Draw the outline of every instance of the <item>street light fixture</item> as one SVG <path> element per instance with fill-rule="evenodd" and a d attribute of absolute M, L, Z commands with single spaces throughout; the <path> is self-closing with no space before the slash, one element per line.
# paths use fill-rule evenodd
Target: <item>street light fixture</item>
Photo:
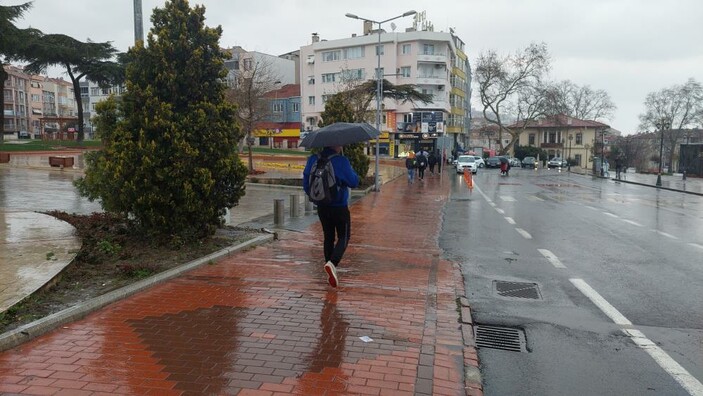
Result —
<path fill-rule="evenodd" d="M 345 16 L 352 19 L 362 20 L 368 22 L 378 24 L 378 43 L 376 48 L 377 60 L 376 79 L 377 77 L 376 98 L 376 128 L 380 133 L 381 109 L 382 83 L 383 76 L 381 72 L 381 55 L 380 51 L 381 39 L 381 24 L 403 17 L 414 15 L 418 12 L 411 10 L 400 15 L 381 21 L 370 20 L 370 19 L 360 17 L 354 14 L 346 13 Z M 376 192 L 380 192 L 379 173 L 380 137 L 377 135 L 375 145 L 375 164 L 374 189 Z"/>
<path fill-rule="evenodd" d="M 665 117 L 659 120 L 655 126 L 660 129 L 660 140 L 659 161 L 658 172 L 656 184 L 657 188 L 662 186 L 661 175 L 662 171 L 663 151 L 664 128 L 669 125 Z"/>

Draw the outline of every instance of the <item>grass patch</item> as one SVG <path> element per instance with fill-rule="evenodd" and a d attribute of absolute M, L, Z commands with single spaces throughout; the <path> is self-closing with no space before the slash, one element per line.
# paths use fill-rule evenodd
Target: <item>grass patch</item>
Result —
<path fill-rule="evenodd" d="M 57 151 L 69 149 L 93 149 L 102 147 L 102 141 L 93 140 L 80 142 L 74 141 L 54 141 L 32 140 L 28 142 L 20 144 L 16 143 L 9 143 L 6 141 L 0 143 L 0 151 L 5 152 L 45 151 Z"/>

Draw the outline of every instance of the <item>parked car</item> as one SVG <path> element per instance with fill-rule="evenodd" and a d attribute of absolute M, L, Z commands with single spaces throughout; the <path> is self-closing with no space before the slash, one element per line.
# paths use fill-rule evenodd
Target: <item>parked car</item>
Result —
<path fill-rule="evenodd" d="M 548 168 L 558 168 L 567 167 L 568 165 L 566 161 L 559 157 L 554 157 L 547 163 Z"/>
<path fill-rule="evenodd" d="M 485 167 L 485 163 L 484 159 L 480 156 L 476 156 L 476 154 L 474 157 L 476 161 L 479 168 L 481 168 Z"/>
<path fill-rule="evenodd" d="M 531 156 L 526 156 L 528 157 L 524 157 L 521 163 L 522 168 L 534 168 L 536 163 L 536 158 Z"/>
<path fill-rule="evenodd" d="M 463 173 L 465 169 L 469 169 L 472 174 L 476 174 L 478 170 L 478 163 L 475 159 L 475 156 L 471 155 L 462 155 L 458 157 L 456 164 L 456 169 L 457 173 Z"/>
<path fill-rule="evenodd" d="M 489 157 L 485 162 L 485 166 L 488 168 L 499 168 L 500 166 L 500 157 Z"/>
<path fill-rule="evenodd" d="M 518 158 L 512 157 L 510 158 L 509 159 L 509 163 L 511 167 L 519 167 L 521 166 L 521 162 Z"/>

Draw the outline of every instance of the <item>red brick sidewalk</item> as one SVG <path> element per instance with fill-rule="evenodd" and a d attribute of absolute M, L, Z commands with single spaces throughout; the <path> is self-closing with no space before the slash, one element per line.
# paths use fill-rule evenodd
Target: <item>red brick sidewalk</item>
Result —
<path fill-rule="evenodd" d="M 233 255 L 213 265 L 205 266 L 101 310 L 81 320 L 0 355 L 0 393 L 88 395 L 109 394 L 179 394 L 308 395 L 358 394 L 379 395 L 450 395 L 481 394 L 481 384 L 464 382 L 464 363 L 477 367 L 475 349 L 463 346 L 457 300 L 463 288 L 458 266 L 442 259 L 437 243 L 442 209 L 450 189 L 447 181 L 441 186 L 437 177 L 409 186 L 403 178 L 384 185 L 381 194 L 372 193 L 352 206 L 352 241 L 339 270 L 341 288 L 329 288 L 322 268 L 320 228 L 317 224 L 303 233 L 285 233 L 280 241 Z"/>

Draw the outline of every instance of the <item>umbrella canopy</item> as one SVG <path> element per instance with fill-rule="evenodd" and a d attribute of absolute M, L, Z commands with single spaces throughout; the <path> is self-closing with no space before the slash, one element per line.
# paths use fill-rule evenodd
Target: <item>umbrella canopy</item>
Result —
<path fill-rule="evenodd" d="M 316 147 L 343 146 L 373 139 L 380 135 L 379 131 L 367 123 L 348 123 L 338 122 L 309 133 L 302 141 L 299 145 L 309 148 Z"/>
<path fill-rule="evenodd" d="M 499 158 L 500 162 L 503 163 L 509 163 L 509 162 L 508 158 L 507 158 L 503 156 L 502 156 L 500 157 Z"/>

